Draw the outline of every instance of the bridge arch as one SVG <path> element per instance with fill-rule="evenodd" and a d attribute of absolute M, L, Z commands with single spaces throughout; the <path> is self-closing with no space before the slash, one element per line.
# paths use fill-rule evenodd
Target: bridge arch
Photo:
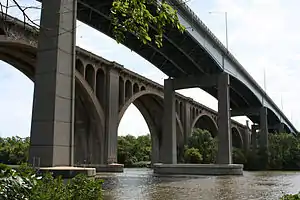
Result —
<path fill-rule="evenodd" d="M 234 127 L 231 128 L 232 136 L 232 146 L 237 148 L 242 149 L 243 145 L 243 139 L 241 134 L 238 128 Z"/>
<path fill-rule="evenodd" d="M 135 101 L 140 98 L 143 97 L 147 97 L 154 98 L 160 108 L 163 109 L 163 96 L 160 94 L 159 93 L 147 90 L 143 90 L 141 91 L 136 93 L 130 97 L 120 109 L 119 116 L 119 123 L 122 118 L 125 112 L 132 103 L 135 104 Z M 178 129 L 176 130 L 179 130 L 181 135 L 183 134 L 183 126 L 178 114 L 176 114 L 176 118 Z M 161 116 L 163 112 L 161 109 L 160 118 L 163 116 Z M 146 101 L 146 98 L 145 99 Z"/>
<path fill-rule="evenodd" d="M 15 40 L 13 41 L 9 40 L 0 41 L 0 59 L 9 64 L 15 68 L 20 71 L 31 80 L 34 81 L 35 68 L 36 58 L 36 54 L 37 50 L 36 47 L 29 44 L 27 44 L 23 41 L 19 41 Z M 79 101 L 75 102 L 75 110 L 77 105 L 77 109 L 82 109 L 82 101 L 85 104 L 84 109 L 89 114 L 88 118 L 89 122 L 93 122 L 94 125 L 93 130 L 94 137 L 99 140 L 98 141 L 103 139 L 104 129 L 104 114 L 103 110 L 101 106 L 98 102 L 91 88 L 80 72 L 75 71 L 75 85 L 76 83 L 75 92 L 75 96 Z M 76 133 L 77 123 L 75 123 L 75 141 L 76 139 Z M 98 149 L 97 145 L 93 145 L 99 152 L 103 150 Z M 98 158 L 93 158 L 101 162 L 100 157 L 96 157 Z M 77 60 L 76 64 L 83 64 L 77 61 L 81 60 Z M 105 146 L 100 145 L 102 149 Z M 77 65 L 75 69 L 79 69 Z"/>
<path fill-rule="evenodd" d="M 152 152 L 153 156 L 152 158 L 152 162 L 157 162 L 159 158 L 159 150 L 161 146 L 162 133 L 163 129 L 163 123 L 162 119 L 163 111 L 163 96 L 159 93 L 147 90 L 143 90 L 133 95 L 125 102 L 123 106 L 120 107 L 119 114 L 119 124 L 124 114 L 130 105 L 134 104 L 143 116 L 148 126 L 150 132 L 152 144 Z M 179 148 L 183 144 L 184 140 L 183 131 L 183 127 L 178 115 L 176 113 L 176 125 L 177 145 Z"/>
<path fill-rule="evenodd" d="M 218 133 L 218 127 L 215 121 L 212 117 L 206 114 L 202 113 L 201 114 L 197 116 L 194 120 L 192 124 L 191 129 L 192 131 L 195 128 L 203 129 L 209 131 L 211 133 L 212 137 L 216 137 Z"/>

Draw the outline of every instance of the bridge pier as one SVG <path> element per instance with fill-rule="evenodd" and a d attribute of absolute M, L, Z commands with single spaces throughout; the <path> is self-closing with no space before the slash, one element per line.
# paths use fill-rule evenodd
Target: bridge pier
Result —
<path fill-rule="evenodd" d="M 118 71 L 112 68 L 109 68 L 111 69 L 107 72 L 106 81 L 107 88 L 106 91 L 106 96 L 105 111 L 106 115 L 105 120 L 106 120 L 105 125 L 105 149 L 104 158 L 105 164 L 108 164 L 117 163 L 117 145 L 118 137 L 117 139 L 118 134 L 119 102 L 119 75 Z"/>
<path fill-rule="evenodd" d="M 257 132 L 256 132 L 258 128 L 258 125 L 253 124 L 252 126 L 251 124 L 251 140 L 252 148 L 253 150 L 257 149 Z"/>
<path fill-rule="evenodd" d="M 175 100 L 175 90 L 173 82 L 173 79 L 164 79 L 164 107 L 163 122 L 163 126 L 162 143 L 160 151 L 160 159 L 162 163 L 167 164 L 176 164 L 177 162 L 177 152 L 176 131 L 176 121 Z"/>
<path fill-rule="evenodd" d="M 218 80 L 218 146 L 217 163 L 220 164 L 231 164 L 232 162 L 232 146 L 230 114 L 230 106 L 229 87 L 230 83 L 229 76 L 227 73 L 223 73 L 219 75 Z"/>
<path fill-rule="evenodd" d="M 268 113 L 267 112 L 267 108 L 264 106 L 260 107 L 250 108 L 243 108 L 236 110 L 232 111 L 232 115 L 235 116 L 250 115 L 254 115 L 259 116 L 260 121 L 259 124 L 260 125 L 252 125 L 251 130 L 251 138 L 252 148 L 255 149 L 257 148 L 257 132 L 255 131 L 259 130 L 259 145 L 260 151 L 261 151 L 265 152 L 268 148 L 268 131 L 269 133 L 268 126 L 268 121 L 267 117 Z"/>
<path fill-rule="evenodd" d="M 42 167 L 63 166 L 72 166 L 74 154 L 74 110 L 75 80 L 75 50 L 76 28 L 76 12 L 77 0 L 71 0 L 67 1 L 59 0 L 51 1 L 43 1 L 41 14 L 40 31 L 38 42 L 37 60 L 35 78 L 34 96 L 32 117 L 30 155 L 30 162 L 34 162 L 38 161 Z"/>
<path fill-rule="evenodd" d="M 263 153 L 264 152 L 268 149 L 268 127 L 267 112 L 267 108 L 265 107 L 261 107 L 260 112 L 260 132 L 259 143 L 260 149 Z"/>

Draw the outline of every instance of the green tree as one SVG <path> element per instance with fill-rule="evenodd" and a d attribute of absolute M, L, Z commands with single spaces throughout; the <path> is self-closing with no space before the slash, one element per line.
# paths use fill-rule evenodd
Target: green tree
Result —
<path fill-rule="evenodd" d="M 201 163 L 202 159 L 202 155 L 200 154 L 199 149 L 195 148 L 190 148 L 186 150 L 184 156 L 185 162 L 190 163 L 195 163 L 193 164 Z"/>
<path fill-rule="evenodd" d="M 145 135 L 137 137 L 137 138 L 131 135 L 121 136 L 118 137 L 118 150 L 117 154 L 118 158 L 118 162 L 124 164 L 126 168 L 127 167 L 140 166 L 144 166 L 148 165 L 145 163 L 150 162 L 151 158 L 151 137 L 148 133 L 148 135 Z"/>
<path fill-rule="evenodd" d="M 2 163 L 14 165 L 20 164 L 26 162 L 27 162 L 28 158 L 29 150 L 29 141 L 30 141 L 29 137 L 25 138 L 21 138 L 17 136 L 12 136 L 14 137 L 0 138 L 0 162 Z"/>
<path fill-rule="evenodd" d="M 142 42 L 145 44 L 154 41 L 155 46 L 162 47 L 163 36 L 166 28 L 172 27 L 176 29 L 182 33 L 186 29 L 181 25 L 177 16 L 177 11 L 170 5 L 164 0 L 160 1 L 154 0 L 114 0 L 112 6 L 111 12 L 112 16 L 113 34 L 117 42 L 124 42 L 126 38 L 126 34 L 129 32 L 138 38 Z"/>
<path fill-rule="evenodd" d="M 190 137 L 189 137 L 187 146 L 189 147 L 187 148 L 197 148 L 202 156 L 203 160 L 202 159 L 202 163 L 206 164 L 213 163 L 215 162 L 217 149 L 217 139 L 212 137 L 212 136 L 207 130 L 195 129 Z"/>

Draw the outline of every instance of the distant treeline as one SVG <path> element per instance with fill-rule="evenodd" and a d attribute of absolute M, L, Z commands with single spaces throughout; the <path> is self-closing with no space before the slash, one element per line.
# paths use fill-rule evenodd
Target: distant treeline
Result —
<path fill-rule="evenodd" d="M 249 170 L 296 170 L 300 169 L 300 138 L 294 136 L 286 133 L 282 133 L 278 134 L 269 134 L 269 147 L 267 152 L 261 152 L 257 149 L 251 149 L 246 152 L 242 149 L 234 148 L 232 154 L 234 163 L 244 164 L 244 169 Z M 178 151 L 178 162 L 185 163 L 216 163 L 217 147 L 217 137 L 213 138 L 209 132 L 205 130 L 195 129 L 189 138 L 186 145 Z M 137 137 L 131 135 L 121 136 L 118 137 L 118 162 L 123 164 L 127 167 L 149 167 L 151 160 L 151 137 L 149 134 Z M 15 137 L 0 138 L 0 162 L 11 165 L 17 165 L 28 161 L 29 150 L 29 137 L 25 138 Z"/>

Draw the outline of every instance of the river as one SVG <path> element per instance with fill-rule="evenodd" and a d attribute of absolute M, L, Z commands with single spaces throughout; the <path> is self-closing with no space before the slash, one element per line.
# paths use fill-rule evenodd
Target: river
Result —
<path fill-rule="evenodd" d="M 201 199 L 206 200 L 276 200 L 284 193 L 297 193 L 300 189 L 300 172 L 247 172 L 245 171 L 243 176 L 159 176 L 155 176 L 151 169 L 125 169 L 124 173 L 116 174 L 98 174 L 99 177 L 105 180 L 103 187 L 105 200 L 189 200 L 197 200 Z"/>

